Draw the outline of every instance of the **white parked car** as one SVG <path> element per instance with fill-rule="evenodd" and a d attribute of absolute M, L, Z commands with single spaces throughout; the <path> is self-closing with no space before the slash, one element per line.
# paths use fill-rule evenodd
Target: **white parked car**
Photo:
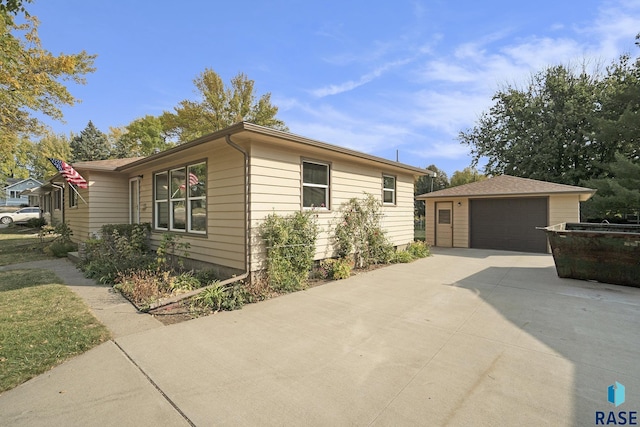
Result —
<path fill-rule="evenodd" d="M 17 223 L 26 222 L 31 219 L 40 217 L 40 211 L 39 207 L 27 207 L 18 210 L 12 213 L 0 213 L 0 223 L 5 224 L 9 224 L 13 222 Z"/>

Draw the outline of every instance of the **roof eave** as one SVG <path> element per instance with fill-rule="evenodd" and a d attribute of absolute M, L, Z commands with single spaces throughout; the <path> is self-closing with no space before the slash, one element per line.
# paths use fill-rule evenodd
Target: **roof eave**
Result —
<path fill-rule="evenodd" d="M 298 135 L 246 122 L 240 122 L 231 126 L 204 136 L 189 142 L 117 168 L 114 170 L 121 171 L 141 165 L 191 148 L 204 143 L 243 132 L 248 132 L 266 136 L 270 136 L 285 140 L 344 154 L 364 160 L 372 161 L 396 168 L 412 172 L 415 175 L 426 175 L 435 176 L 435 172 L 397 162 L 349 149 L 311 139 Z"/>
<path fill-rule="evenodd" d="M 556 195 L 572 195 L 570 194 L 580 195 L 581 202 L 589 199 L 597 191 L 593 189 L 582 191 L 562 191 L 540 192 L 514 193 L 498 193 L 476 194 L 457 194 L 431 195 L 434 193 L 428 193 L 416 196 L 415 199 L 422 200 L 433 198 L 474 198 L 497 197 L 520 197 L 533 196 Z M 583 196 L 589 196 L 583 199 Z"/>

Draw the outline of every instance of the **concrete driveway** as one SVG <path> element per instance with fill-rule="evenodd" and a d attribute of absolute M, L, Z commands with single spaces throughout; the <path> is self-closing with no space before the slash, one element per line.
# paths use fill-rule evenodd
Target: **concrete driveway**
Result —
<path fill-rule="evenodd" d="M 363 425 L 532 425 L 595 425 L 596 412 L 640 411 L 640 289 L 557 278 L 551 256 L 479 250 L 436 249 L 434 256 L 408 265 L 396 265 L 243 308 L 179 324 L 122 336 L 0 396 L 0 425 L 36 425 Z M 607 402 L 607 388 L 617 381 L 626 387 L 626 402 L 617 408 Z"/>

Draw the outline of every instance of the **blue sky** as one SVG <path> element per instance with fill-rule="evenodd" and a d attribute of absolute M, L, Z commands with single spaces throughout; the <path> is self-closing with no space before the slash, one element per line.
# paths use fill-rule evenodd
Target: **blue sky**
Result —
<path fill-rule="evenodd" d="M 66 123 L 49 123 L 57 133 L 79 133 L 91 119 L 100 130 L 127 125 L 136 118 L 171 111 L 181 100 L 197 98 L 192 80 L 207 67 L 216 71 L 227 82 L 240 71 L 255 81 L 256 94 L 271 93 L 279 114 L 293 133 L 395 160 L 398 149 L 400 162 L 422 167 L 433 163 L 449 175 L 470 165 L 469 148 L 458 143 L 456 134 L 474 125 L 481 112 L 492 106 L 492 95 L 507 84 L 522 84 L 534 73 L 550 65 L 608 64 L 622 53 L 640 54 L 633 41 L 640 28 L 640 0 L 582 1 L 541 0 L 537 2 L 491 1 L 360 1 L 209 1 L 119 0 L 105 1 L 83 0 L 35 0 L 27 9 L 42 21 L 39 32 L 44 47 L 55 54 L 85 51 L 98 55 L 95 73 L 89 75 L 85 86 L 70 85 L 71 92 L 83 102 L 64 111 Z"/>

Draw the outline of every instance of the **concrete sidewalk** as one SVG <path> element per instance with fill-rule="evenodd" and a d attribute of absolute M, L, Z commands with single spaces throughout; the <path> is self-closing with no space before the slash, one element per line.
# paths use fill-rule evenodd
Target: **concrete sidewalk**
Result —
<path fill-rule="evenodd" d="M 617 410 L 640 410 L 640 339 L 640 289 L 557 278 L 550 255 L 452 249 L 435 251 L 435 256 L 406 265 L 396 265 L 213 316 L 121 336 L 0 396 L 0 422 L 9 425 L 410 425 L 594 425 L 596 411 L 615 410 L 607 401 L 607 387 L 617 381 L 627 387 L 627 402 Z"/>

